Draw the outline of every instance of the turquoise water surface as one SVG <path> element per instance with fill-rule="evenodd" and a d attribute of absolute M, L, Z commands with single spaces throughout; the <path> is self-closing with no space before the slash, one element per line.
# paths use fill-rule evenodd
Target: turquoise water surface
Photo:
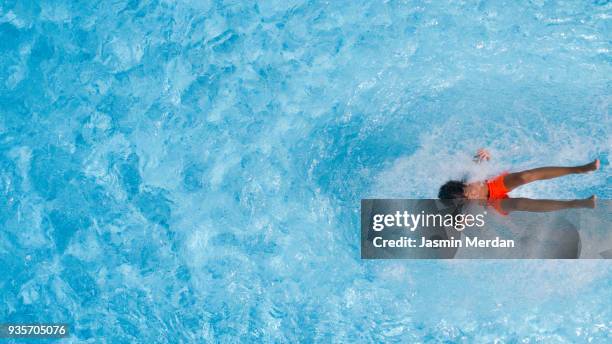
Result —
<path fill-rule="evenodd" d="M 359 250 L 359 201 L 367 197 L 433 198 L 442 182 L 474 169 L 468 156 L 478 147 L 489 147 L 494 159 L 475 175 L 552 164 L 579 164 L 600 156 L 602 171 L 529 185 L 515 195 L 539 198 L 612 197 L 610 102 L 612 98 L 612 4 L 608 1 L 262 1 L 18 1 L 0 0 L 0 235 L 0 322 L 68 322 L 74 335 L 67 342 L 397 342 L 604 343 L 612 338 L 612 266 L 606 261 L 362 261 Z"/>

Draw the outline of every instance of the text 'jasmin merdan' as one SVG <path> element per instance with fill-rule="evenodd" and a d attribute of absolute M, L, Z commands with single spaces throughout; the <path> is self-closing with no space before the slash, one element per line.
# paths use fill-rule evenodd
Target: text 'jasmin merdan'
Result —
<path fill-rule="evenodd" d="M 466 228 L 477 227 L 483 227 L 485 223 L 484 219 L 486 212 L 479 214 L 427 214 L 423 211 L 417 214 L 411 213 L 407 211 L 396 211 L 396 214 L 375 214 L 372 219 L 372 229 L 375 231 L 381 231 L 387 227 L 404 228 L 414 231 L 420 227 L 454 227 L 457 231 L 461 231 Z"/>

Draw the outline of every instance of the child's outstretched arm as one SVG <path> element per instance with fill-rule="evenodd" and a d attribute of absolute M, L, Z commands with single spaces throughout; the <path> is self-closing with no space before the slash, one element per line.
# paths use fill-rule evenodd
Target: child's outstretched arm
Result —
<path fill-rule="evenodd" d="M 504 181 L 506 188 L 510 191 L 520 186 L 534 181 L 555 178 L 570 174 L 585 173 L 597 170 L 601 164 L 598 159 L 590 163 L 581 166 L 563 167 L 543 167 L 509 174 L 505 176 Z"/>

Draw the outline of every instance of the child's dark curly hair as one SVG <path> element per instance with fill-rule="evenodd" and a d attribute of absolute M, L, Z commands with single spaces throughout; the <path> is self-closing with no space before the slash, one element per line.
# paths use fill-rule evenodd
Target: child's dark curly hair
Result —
<path fill-rule="evenodd" d="M 452 180 L 447 182 L 439 188 L 438 198 L 442 200 L 448 200 L 465 198 L 464 189 L 465 191 L 466 183 L 463 181 Z"/>

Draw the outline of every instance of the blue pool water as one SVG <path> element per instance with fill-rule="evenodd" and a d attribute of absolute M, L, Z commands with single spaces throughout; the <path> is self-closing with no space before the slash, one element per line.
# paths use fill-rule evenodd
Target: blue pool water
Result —
<path fill-rule="evenodd" d="M 603 170 L 587 176 L 574 176 L 524 187 L 517 195 L 545 198 L 611 197 L 610 134 L 612 4 L 608 1 L 384 1 L 267 1 L 256 4 L 238 1 L 137 1 L 88 2 L 0 0 L 0 322 L 68 322 L 73 328 L 72 342 L 161 342 L 192 341 L 353 342 L 357 341 L 450 342 L 606 342 L 612 337 L 612 265 L 604 261 L 362 261 L 359 257 L 359 199 L 367 197 L 435 197 L 439 184 L 472 168 L 468 154 L 478 147 L 490 147 L 494 158 L 483 173 L 542 165 L 583 163 L 599 155 Z"/>

